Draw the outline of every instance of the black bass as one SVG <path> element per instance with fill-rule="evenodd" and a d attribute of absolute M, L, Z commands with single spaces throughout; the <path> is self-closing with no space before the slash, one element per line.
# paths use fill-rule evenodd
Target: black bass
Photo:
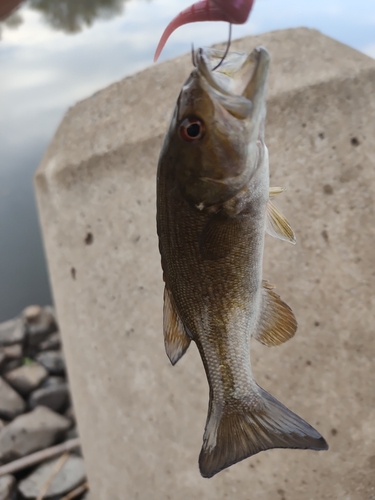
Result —
<path fill-rule="evenodd" d="M 286 220 L 271 203 L 270 197 L 281 192 L 282 188 L 270 188 L 268 153 L 264 141 L 264 127 L 266 112 L 266 89 L 270 59 L 267 50 L 259 46 L 249 56 L 231 53 L 217 70 L 212 69 L 222 56 L 222 51 L 198 49 L 193 59 L 195 67 L 182 89 L 160 155 L 157 179 L 157 229 L 165 284 L 164 301 L 164 336 L 166 352 L 172 364 L 176 363 L 194 340 L 202 358 L 210 389 L 210 400 L 199 465 L 202 477 L 211 477 L 220 471 L 258 452 L 272 448 L 293 448 L 323 450 L 328 448 L 326 441 L 316 430 L 256 384 L 252 374 L 250 355 L 251 336 L 268 346 L 280 345 L 294 335 L 297 325 L 293 312 L 279 297 L 271 284 L 262 280 L 262 264 L 265 232 L 294 243 L 294 233 Z"/>

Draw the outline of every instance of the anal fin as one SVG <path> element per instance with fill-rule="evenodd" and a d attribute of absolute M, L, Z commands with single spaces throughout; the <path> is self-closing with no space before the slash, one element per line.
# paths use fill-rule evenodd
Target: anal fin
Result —
<path fill-rule="evenodd" d="M 295 245 L 296 241 L 294 232 L 286 218 L 278 211 L 271 201 L 268 201 L 267 206 L 266 228 L 266 232 L 272 236 L 289 242 Z M 272 188 L 275 189 L 280 189 L 278 188 Z"/>
<path fill-rule="evenodd" d="M 253 336 L 260 342 L 267 346 L 276 346 L 281 344 L 293 337 L 297 329 L 297 321 L 290 307 L 282 301 L 278 294 L 273 291 L 274 287 L 268 281 L 262 281 L 262 306 L 260 318 L 257 331 Z"/>
<path fill-rule="evenodd" d="M 191 339 L 187 333 L 176 309 L 172 295 L 165 286 L 164 293 L 163 322 L 164 340 L 166 353 L 172 365 L 176 364 L 186 351 L 190 345 Z"/>

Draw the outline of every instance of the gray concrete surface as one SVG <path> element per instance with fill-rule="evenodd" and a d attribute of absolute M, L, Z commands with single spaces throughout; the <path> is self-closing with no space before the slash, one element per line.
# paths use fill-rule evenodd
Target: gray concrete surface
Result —
<path fill-rule="evenodd" d="M 270 50 L 273 59 L 269 92 L 266 140 L 270 150 L 271 184 L 289 189 L 276 200 L 297 234 L 297 246 L 266 237 L 265 275 L 295 312 L 299 325 L 296 337 L 283 346 L 269 349 L 254 342 L 252 358 L 257 382 L 320 430 L 330 443 L 329 452 L 273 450 L 254 456 L 208 480 L 200 478 L 197 463 L 206 416 L 208 389 L 199 355 L 194 345 L 173 369 L 164 352 L 162 332 L 162 280 L 155 228 L 155 178 L 158 153 L 180 87 L 190 71 L 190 55 L 163 63 L 108 87 L 69 110 L 46 153 L 35 180 L 47 256 L 93 500 L 220 500 L 224 499 L 253 500 L 375 500 L 375 340 L 374 333 L 375 237 L 375 61 L 313 30 L 297 29 L 275 32 L 234 42 L 232 49 L 249 51 L 260 42 Z"/>

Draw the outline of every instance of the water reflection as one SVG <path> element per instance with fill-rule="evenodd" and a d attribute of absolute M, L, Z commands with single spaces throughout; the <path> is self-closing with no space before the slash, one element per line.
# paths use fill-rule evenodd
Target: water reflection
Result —
<path fill-rule="evenodd" d="M 29 0 L 28 4 L 31 8 L 41 12 L 49 25 L 55 29 L 70 33 L 75 33 L 80 31 L 86 27 L 90 27 L 97 18 L 109 19 L 117 15 L 123 14 L 124 4 L 130 0 Z"/>
<path fill-rule="evenodd" d="M 131 0 L 27 0 L 24 5 L 41 13 L 44 19 L 51 28 L 69 33 L 77 33 L 88 27 L 92 26 L 96 19 L 110 19 L 123 13 L 124 9 L 124 4 Z M 2 28 L 16 29 L 23 23 L 23 19 L 19 12 L 15 11 L 9 15 L 6 19 L 0 22 L 0 40 L 1 38 Z M 18 2 L 9 2 L 10 7 L 17 6 Z"/>

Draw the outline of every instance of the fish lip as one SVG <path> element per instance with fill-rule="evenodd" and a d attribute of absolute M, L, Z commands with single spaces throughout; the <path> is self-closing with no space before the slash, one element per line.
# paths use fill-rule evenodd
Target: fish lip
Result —
<path fill-rule="evenodd" d="M 225 52 L 214 49 L 205 49 L 199 48 L 195 53 L 196 70 L 199 75 L 205 82 L 208 86 L 208 90 L 217 97 L 222 105 L 230 112 L 240 118 L 246 118 L 253 113 L 255 103 L 263 100 L 266 88 L 270 58 L 268 51 L 263 46 L 258 46 L 248 56 L 232 52 L 227 55 L 228 60 L 226 65 L 224 64 L 217 70 L 212 70 L 212 66 L 217 62 L 213 58 L 218 58 Z M 251 74 L 245 82 L 241 92 L 235 93 L 221 85 L 215 75 L 224 75 L 231 76 L 235 81 L 236 73 L 244 69 L 247 64 L 251 70 Z M 251 63 L 255 63 L 254 67 Z"/>

